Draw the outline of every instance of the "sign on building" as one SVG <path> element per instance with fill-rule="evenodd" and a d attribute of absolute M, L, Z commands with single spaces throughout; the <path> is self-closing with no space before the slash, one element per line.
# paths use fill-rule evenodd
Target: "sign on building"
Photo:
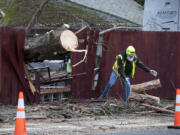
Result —
<path fill-rule="evenodd" d="M 179 16 L 180 4 L 180 0 L 146 0 L 145 2 L 144 9 L 143 26 L 143 30 L 146 31 L 180 31 Z"/>

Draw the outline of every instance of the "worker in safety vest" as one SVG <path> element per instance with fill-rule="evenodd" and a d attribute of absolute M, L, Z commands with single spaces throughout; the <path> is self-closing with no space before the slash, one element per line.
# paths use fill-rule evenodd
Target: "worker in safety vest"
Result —
<path fill-rule="evenodd" d="M 109 81 L 104 90 L 104 91 L 99 98 L 100 100 L 105 98 L 113 85 L 115 84 L 116 80 L 120 77 L 124 89 L 123 100 L 125 102 L 127 101 L 130 94 L 130 77 L 134 78 L 136 65 L 145 71 L 156 77 L 157 76 L 157 72 L 144 65 L 142 61 L 136 56 L 135 49 L 131 44 L 127 49 L 120 54 L 116 56 L 116 60 L 113 66 L 111 75 Z"/>

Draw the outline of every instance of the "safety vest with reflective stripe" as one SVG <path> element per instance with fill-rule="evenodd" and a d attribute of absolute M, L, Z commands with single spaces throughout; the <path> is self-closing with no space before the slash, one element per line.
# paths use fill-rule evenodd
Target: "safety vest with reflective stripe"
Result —
<path fill-rule="evenodd" d="M 118 72 L 118 66 L 119 68 L 118 61 L 119 56 L 120 57 L 122 61 L 123 67 L 123 71 L 125 71 L 126 61 L 124 61 L 122 55 L 117 55 L 116 58 L 116 60 L 113 66 L 113 70 L 119 77 L 120 75 Z M 135 74 L 135 71 L 136 65 L 134 60 L 132 63 L 132 69 L 131 74 L 132 78 L 133 78 Z"/>

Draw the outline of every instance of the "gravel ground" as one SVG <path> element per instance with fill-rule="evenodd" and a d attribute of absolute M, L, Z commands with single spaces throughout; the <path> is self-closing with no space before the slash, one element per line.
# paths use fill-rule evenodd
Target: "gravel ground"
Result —
<path fill-rule="evenodd" d="M 106 133 L 121 132 L 129 130 L 135 130 L 144 129 L 142 130 L 149 129 L 165 129 L 169 125 L 173 125 L 173 117 L 169 116 L 144 116 L 130 115 L 125 115 L 113 117 L 110 117 L 104 116 L 96 118 L 90 118 L 90 117 L 75 119 L 64 120 L 58 119 L 38 120 L 27 120 L 26 123 L 27 132 L 32 134 L 39 135 L 50 135 L 48 134 L 55 135 L 60 135 L 58 134 L 65 135 L 69 135 L 78 134 L 78 135 L 98 133 Z M 14 121 L 11 123 L 4 123 L 0 124 L 0 134 L 5 133 L 3 134 L 13 133 L 14 129 Z"/>
<path fill-rule="evenodd" d="M 79 135 L 101 133 L 111 133 L 127 131 L 132 130 L 137 130 L 141 129 L 145 130 L 152 129 L 166 129 L 168 125 L 173 125 L 174 119 L 174 115 L 171 115 L 163 113 L 150 113 L 145 115 L 139 114 L 134 113 L 136 112 L 143 111 L 146 109 L 137 105 L 139 104 L 132 103 L 129 105 L 117 104 L 116 109 L 120 106 L 121 110 L 117 112 L 114 111 L 110 114 L 102 111 L 102 106 L 108 103 L 101 102 L 95 103 L 75 103 L 69 102 L 59 103 L 45 103 L 37 105 L 26 105 L 25 109 L 26 111 L 26 126 L 28 134 L 41 135 Z M 16 106 L 7 106 L 1 105 L 0 110 L 0 135 L 5 134 L 12 134 L 14 130 L 15 124 Z M 35 116 L 44 116 L 44 119 L 34 119 L 28 118 Z M 111 101 L 110 105 L 114 107 L 115 106 Z M 131 109 L 133 104 L 135 109 Z"/>

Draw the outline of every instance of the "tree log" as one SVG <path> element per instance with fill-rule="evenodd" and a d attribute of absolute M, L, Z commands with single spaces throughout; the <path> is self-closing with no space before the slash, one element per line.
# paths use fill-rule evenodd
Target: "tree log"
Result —
<path fill-rule="evenodd" d="M 139 84 L 133 85 L 131 85 L 131 90 L 132 92 L 143 93 L 143 92 L 151 90 L 156 89 L 161 87 L 161 84 L 159 79 L 155 80 L 154 80 Z"/>
<path fill-rule="evenodd" d="M 160 98 L 158 97 L 146 94 L 140 94 L 133 92 L 131 92 L 131 94 L 129 98 L 129 100 L 134 100 L 140 102 L 152 104 L 159 104 L 160 102 Z"/>
<path fill-rule="evenodd" d="M 52 30 L 41 36 L 38 36 L 30 41 L 29 40 L 26 44 L 26 48 L 24 50 L 24 60 L 26 63 L 33 62 L 39 62 L 45 60 L 59 60 L 65 54 L 75 50 L 76 51 L 83 51 L 81 50 L 76 50 L 74 49 L 78 46 L 78 42 L 82 42 L 82 40 L 80 38 L 79 41 L 75 38 L 75 34 L 77 34 L 87 28 L 85 27 L 84 27 L 76 32 L 75 33 L 71 32 L 68 34 L 71 34 L 62 41 L 66 44 L 64 45 L 63 46 L 61 41 L 60 43 L 60 39 L 63 40 L 60 37 L 62 33 L 64 33 L 65 30 L 68 31 L 67 28 L 66 29 L 64 25 L 63 27 L 59 28 L 56 30 Z M 69 49 L 70 44 L 73 48 Z"/>
<path fill-rule="evenodd" d="M 24 60 L 26 63 L 31 62 L 37 62 L 45 60 L 55 60 L 59 59 L 59 55 L 57 54 L 64 54 L 68 52 L 60 45 L 59 39 L 61 32 L 65 29 L 59 29 L 57 30 L 52 30 L 49 32 L 48 32 L 42 36 L 39 36 L 34 39 L 33 40 L 28 42 L 28 44 L 25 49 L 24 52 Z"/>

